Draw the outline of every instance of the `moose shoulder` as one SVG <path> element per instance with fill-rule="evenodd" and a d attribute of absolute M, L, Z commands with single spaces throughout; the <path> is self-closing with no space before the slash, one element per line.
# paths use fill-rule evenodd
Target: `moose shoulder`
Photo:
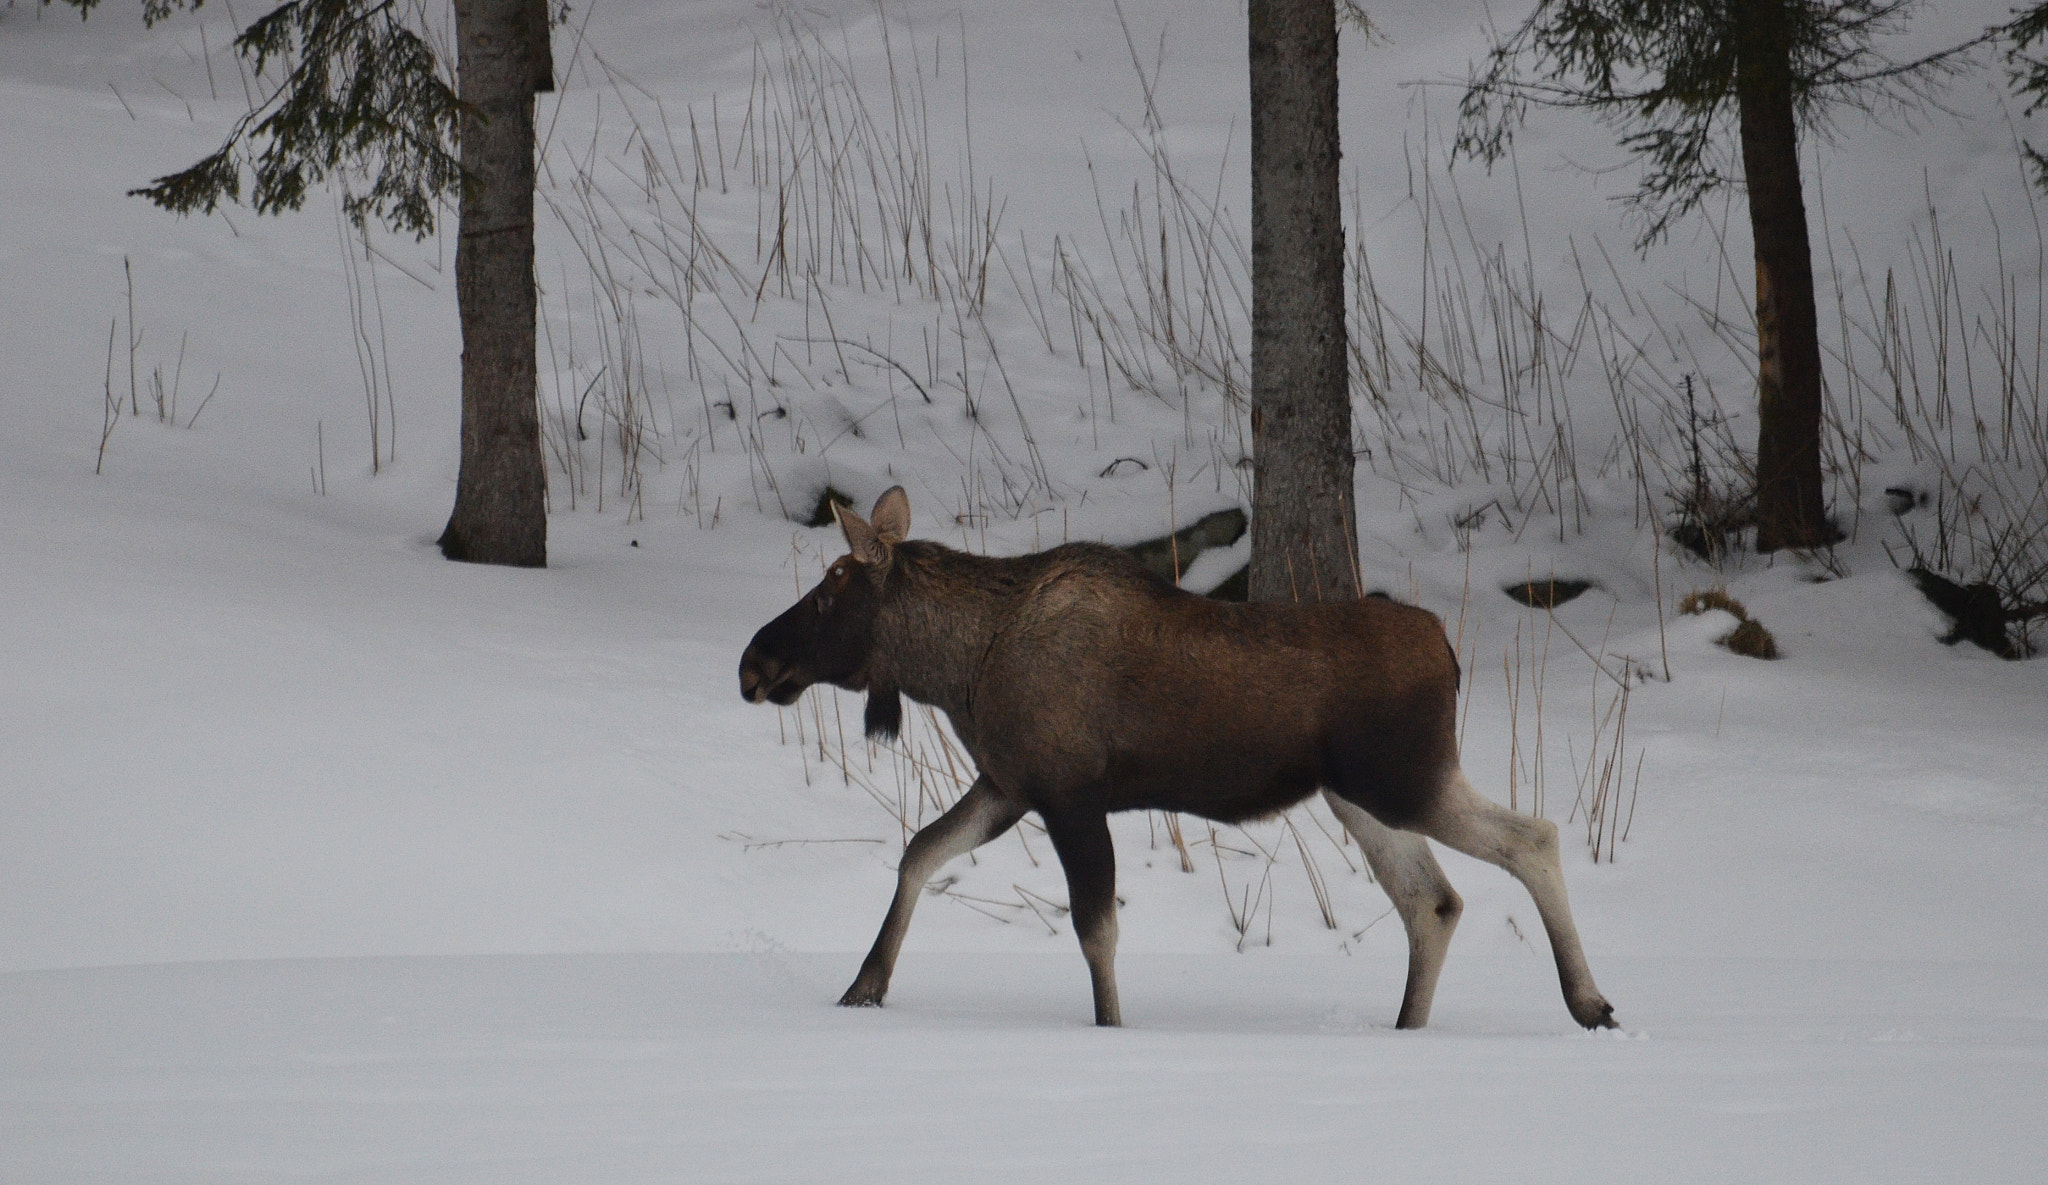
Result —
<path fill-rule="evenodd" d="M 1004 833 L 1030 810 L 1041 816 L 1067 877 L 1074 924 L 1092 977 L 1097 1024 L 1121 1023 L 1113 971 L 1115 876 L 1108 813 L 1161 808 L 1231 823 L 1283 811 L 1319 790 L 1361 849 L 1406 924 L 1411 955 L 1399 1026 L 1423 1026 L 1461 905 L 1423 836 L 1503 867 L 1529 888 L 1548 932 L 1570 1014 L 1585 1027 L 1613 1026 L 1612 1009 L 1593 984 L 1567 904 L 1554 824 L 1501 809 L 1475 792 L 1459 769 L 1454 730 L 1458 669 L 1439 620 L 1427 611 L 1376 598 L 1325 604 L 1226 604 L 1179 591 L 1115 548 L 1077 543 L 1014 559 L 972 556 L 929 541 L 909 541 L 910 507 L 900 486 L 882 495 L 870 519 L 839 513 L 849 548 L 815 589 L 757 633 L 740 660 L 740 690 L 749 701 L 789 704 L 818 681 L 866 693 L 869 734 L 895 733 L 902 694 L 945 711 L 979 772 L 957 805 L 913 837 L 902 858 L 896 895 L 872 949 L 841 1004 L 881 1004 L 919 892 L 944 863 Z"/>

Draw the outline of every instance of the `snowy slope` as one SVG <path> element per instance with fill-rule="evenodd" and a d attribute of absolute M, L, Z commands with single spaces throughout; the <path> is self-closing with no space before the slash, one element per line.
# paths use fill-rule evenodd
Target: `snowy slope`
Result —
<path fill-rule="evenodd" d="M 1618 468 L 1585 463 L 1585 512 L 1569 530 L 1535 509 L 1456 522 L 1513 490 L 1503 475 L 1432 487 L 1378 455 L 1360 471 L 1366 578 L 1445 615 L 1467 661 L 1466 768 L 1489 795 L 1529 804 L 1539 769 L 1588 952 L 1626 1032 L 1585 1037 L 1564 1014 L 1526 895 L 1494 869 L 1444 855 L 1468 908 L 1429 1032 L 1392 1032 L 1406 947 L 1380 893 L 1307 814 L 1242 835 L 1189 824 L 1191 876 L 1155 819 L 1118 820 L 1126 1033 L 1094 1033 L 1050 848 L 1027 831 L 994 844 L 922 905 L 886 1011 L 830 1009 L 881 916 L 904 826 L 932 809 L 900 756 L 837 740 L 859 704 L 823 694 L 783 715 L 739 701 L 738 648 L 837 552 L 833 534 L 789 521 L 827 480 L 864 500 L 904 481 L 923 537 L 1014 552 L 1073 536 L 1136 540 L 1241 498 L 1242 422 L 1198 379 L 1183 404 L 1084 371 L 1049 286 L 1045 334 L 1027 280 L 991 279 L 983 339 L 946 293 L 905 295 L 842 277 L 807 297 L 705 289 L 688 332 L 654 269 L 631 271 L 632 318 L 608 320 L 584 259 L 596 219 L 575 216 L 575 161 L 600 160 L 609 228 L 675 226 L 628 137 L 668 121 L 680 175 L 692 117 L 732 163 L 758 64 L 789 46 L 765 8 L 594 4 L 549 134 L 559 218 L 542 228 L 551 410 L 634 361 L 660 461 L 622 503 L 616 425 L 557 474 L 549 570 L 519 573 L 445 565 L 430 546 L 453 491 L 455 328 L 443 244 L 374 240 L 388 258 L 349 266 L 325 196 L 296 218 L 171 220 L 121 191 L 202 154 L 243 106 L 223 12 L 146 31 L 132 14 L 0 9 L 1 228 L 0 605 L 0 1179 L 10 1181 L 417 1181 L 1211 1179 L 1274 1172 L 1309 1180 L 2026 1180 L 2037 1173 L 2048 1071 L 2047 667 L 1940 645 L 1943 623 L 1886 560 L 1881 476 L 1912 468 L 1891 453 L 1872 461 L 1837 577 L 1794 559 L 1712 569 L 1657 547 Z M 1176 170 L 1239 216 L 1244 206 L 1239 11 L 1217 5 L 903 4 L 806 7 L 871 88 L 887 53 L 925 79 L 938 215 L 992 193 L 1009 262 L 1048 269 L 1055 234 L 1103 275 L 1132 184 L 1152 185 L 1134 57 L 1145 65 Z M 1627 183 L 1556 166 L 1612 158 L 1598 131 L 1553 120 L 1525 141 L 1520 181 L 1422 168 L 1440 157 L 1447 93 L 1394 84 L 1456 74 L 1478 45 L 1464 15 L 1418 4 L 1376 14 L 1392 42 L 1346 60 L 1346 142 L 1377 282 L 1394 308 L 1424 300 L 1417 178 L 1459 187 L 1471 238 L 1434 230 L 1433 252 L 1504 240 L 1550 283 L 1604 239 L 1618 278 L 1670 323 L 1745 299 L 1704 230 L 1634 261 L 1601 198 Z M 2041 275 L 2009 240 L 2032 217 L 1995 101 L 1981 86 L 1955 98 L 1973 120 L 1848 135 L 1820 163 L 1833 221 L 1873 270 L 1914 243 L 1932 190 L 1964 275 L 1989 275 L 2001 251 L 2032 309 Z M 1628 838 L 1589 853 L 1580 783 L 1615 691 L 1570 638 L 1631 679 L 1620 797 Z M 1677 594 L 1725 582 L 1776 635 L 1785 657 L 1765 664 L 1713 646 L 1726 621 L 1675 617 Z M 696 211 L 752 284 L 760 191 L 734 177 Z M 1548 620 L 1494 590 L 1551 571 L 1601 585 Z M 1570 395 L 1584 453 L 1603 451 L 1615 414 L 1587 366 Z M 362 359 L 390 373 L 372 473 Z M 352 343 L 350 283 L 369 283 L 369 341 Z M 1739 359 L 1693 357 L 1738 403 Z M 149 379 L 159 368 L 180 414 L 158 422 Z M 1334 930 L 1318 910 L 1304 857 L 1328 883 Z M 105 392 L 123 411 L 101 451 Z"/>

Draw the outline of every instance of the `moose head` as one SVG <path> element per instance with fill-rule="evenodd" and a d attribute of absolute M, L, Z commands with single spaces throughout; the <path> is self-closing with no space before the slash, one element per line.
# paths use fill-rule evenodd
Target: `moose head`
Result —
<path fill-rule="evenodd" d="M 809 686 L 821 682 L 869 694 L 865 717 L 867 735 L 894 737 L 900 728 L 901 703 L 896 689 L 877 683 L 872 673 L 873 629 L 898 545 L 908 536 L 911 509 L 901 486 L 889 488 L 877 501 L 869 519 L 834 502 L 833 509 L 850 551 L 830 565 L 823 579 L 793 606 L 759 630 L 744 651 L 739 666 L 740 693 L 751 703 L 793 704 Z"/>

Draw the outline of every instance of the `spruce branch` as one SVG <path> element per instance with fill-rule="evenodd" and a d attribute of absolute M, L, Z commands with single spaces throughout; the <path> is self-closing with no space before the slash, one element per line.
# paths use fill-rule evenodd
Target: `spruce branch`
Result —
<path fill-rule="evenodd" d="M 1635 192 L 1619 197 L 1637 230 L 1636 247 L 1646 248 L 1717 189 L 1741 182 L 1733 154 L 1718 148 L 1735 117 L 1746 36 L 1764 5 L 1755 0 L 1541 0 L 1531 14 L 1506 35 L 1495 33 L 1487 55 L 1463 85 L 1455 152 L 1490 166 L 1506 154 L 1531 107 L 1587 110 L 1615 130 L 1619 144 L 1642 164 L 1642 180 Z M 1783 23 L 1795 106 L 1804 127 L 1826 135 L 1833 111 L 1850 110 L 1873 117 L 1938 109 L 1940 87 L 1965 69 L 1998 29 L 1906 61 L 1882 53 L 1880 40 L 1902 31 L 1917 0 L 1778 0 L 1771 15 Z M 2048 102 L 2048 62 L 2034 61 L 2037 103 Z M 2048 15 L 2042 15 L 2034 37 L 2048 30 Z M 2048 159 L 2036 158 L 2047 185 Z"/>
<path fill-rule="evenodd" d="M 438 201 L 475 181 L 461 167 L 455 150 L 459 121 L 466 110 L 424 39 L 407 25 L 396 0 L 289 0 L 244 28 L 232 45 L 259 77 L 280 70 L 280 82 L 259 105 L 237 120 L 219 149 L 187 168 L 158 178 L 129 192 L 175 213 L 213 212 L 223 203 L 241 203 L 248 178 L 247 201 L 259 214 L 301 209 L 311 189 L 337 174 L 366 181 L 360 192 L 351 188 L 342 202 L 347 216 L 359 226 L 373 215 L 390 228 L 423 238 L 434 231 Z M 144 19 L 151 25 L 182 9 L 197 10 L 205 0 L 143 0 Z M 87 14 L 100 0 L 64 0 Z"/>

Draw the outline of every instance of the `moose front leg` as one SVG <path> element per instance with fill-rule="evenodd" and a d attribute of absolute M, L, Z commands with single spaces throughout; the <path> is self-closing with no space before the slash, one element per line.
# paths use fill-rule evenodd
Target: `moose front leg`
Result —
<path fill-rule="evenodd" d="M 1114 849 L 1105 814 L 1094 814 L 1078 816 L 1045 817 L 1047 829 L 1068 881 L 1071 917 L 1091 976 L 1096 1025 L 1112 1027 L 1122 1025 L 1114 972 L 1114 957 L 1117 940 Z"/>
<path fill-rule="evenodd" d="M 837 1002 L 842 1006 L 879 1006 L 883 1002 L 918 896 L 933 875 L 950 860 L 975 849 L 1009 830 L 1025 814 L 1025 808 L 1004 796 L 984 777 L 979 777 L 955 805 L 915 835 L 906 848 L 898 870 L 898 887 L 883 925 L 853 984 Z"/>

